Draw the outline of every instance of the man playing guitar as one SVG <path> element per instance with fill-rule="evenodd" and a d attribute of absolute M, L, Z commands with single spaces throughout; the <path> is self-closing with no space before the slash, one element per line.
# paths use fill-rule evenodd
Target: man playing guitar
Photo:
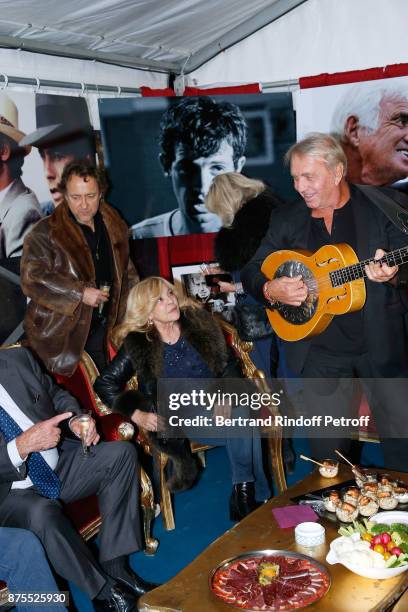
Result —
<path fill-rule="evenodd" d="M 408 388 L 408 343 L 406 323 L 408 305 L 403 288 L 406 284 L 404 267 L 372 261 L 365 268 L 366 299 L 362 309 L 337 316 L 323 332 L 307 339 L 284 343 L 288 365 L 304 380 L 302 402 L 308 414 L 350 415 L 355 377 L 359 377 L 370 404 L 382 442 L 387 468 L 404 469 L 408 464 L 408 444 L 400 436 L 408 436 L 408 429 L 404 412 Z M 324 245 L 345 243 L 351 246 L 360 260 L 380 260 L 385 253 L 408 246 L 408 237 L 357 187 L 346 182 L 346 158 L 339 143 L 329 135 L 316 133 L 293 145 L 287 154 L 295 189 L 302 197 L 292 205 L 284 205 L 272 212 L 269 229 L 256 254 L 243 270 L 242 277 L 244 288 L 271 310 L 275 304 L 299 307 L 307 300 L 310 287 L 301 274 L 269 279 L 260 271 L 266 256 L 283 249 L 294 249 L 314 252 Z M 320 432 L 326 439 L 311 439 L 312 451 L 320 458 L 330 457 L 334 449 L 339 446 L 347 452 L 350 442 L 345 431 Z M 378 188 L 391 195 L 393 199 L 407 205 L 406 196 L 391 189 Z"/>

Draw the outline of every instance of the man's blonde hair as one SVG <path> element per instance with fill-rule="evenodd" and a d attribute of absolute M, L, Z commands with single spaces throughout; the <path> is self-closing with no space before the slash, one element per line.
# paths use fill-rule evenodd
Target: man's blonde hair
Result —
<path fill-rule="evenodd" d="M 163 287 L 166 287 L 174 292 L 180 308 L 189 305 L 193 305 L 191 300 L 185 297 L 179 289 L 162 277 L 153 276 L 145 279 L 134 286 L 130 291 L 128 296 L 125 315 L 121 324 L 115 328 L 113 335 L 113 340 L 116 346 L 120 346 L 125 338 L 132 331 L 148 333 L 153 328 L 149 322 L 149 318 L 161 294 Z"/>
<path fill-rule="evenodd" d="M 239 173 L 233 172 L 219 174 L 214 178 L 206 198 L 206 207 L 209 211 L 218 215 L 221 219 L 224 227 L 230 227 L 237 212 L 246 202 L 256 197 L 265 190 L 266 186 L 262 181 L 249 178 Z"/>
<path fill-rule="evenodd" d="M 315 132 L 307 135 L 305 138 L 291 146 L 285 155 L 285 162 L 289 165 L 294 155 L 316 158 L 324 162 L 333 172 L 340 163 L 343 167 L 343 176 L 345 176 L 347 171 L 347 159 L 342 147 L 338 139 L 329 134 L 323 133 Z"/>

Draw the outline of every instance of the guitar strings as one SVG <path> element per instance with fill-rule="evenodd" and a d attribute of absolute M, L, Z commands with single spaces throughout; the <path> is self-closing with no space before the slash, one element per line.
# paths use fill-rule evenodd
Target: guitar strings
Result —
<path fill-rule="evenodd" d="M 375 261 L 395 265 L 401 265 L 408 261 L 408 247 L 403 247 L 385 255 L 379 260 L 375 260 L 374 257 L 366 260 L 360 261 L 345 267 L 333 270 L 327 273 L 316 275 L 312 278 L 302 279 L 310 293 L 314 293 L 318 290 L 324 289 L 328 287 L 333 288 L 339 287 L 352 281 L 367 277 L 365 267 L 367 264 Z M 402 260 L 399 262 L 395 261 L 397 257 Z"/>

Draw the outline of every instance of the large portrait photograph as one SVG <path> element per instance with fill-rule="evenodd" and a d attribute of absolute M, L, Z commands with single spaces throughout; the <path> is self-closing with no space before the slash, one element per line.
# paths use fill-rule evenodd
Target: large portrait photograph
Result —
<path fill-rule="evenodd" d="M 408 163 L 408 76 L 305 89 L 296 92 L 297 140 L 301 139 L 310 132 L 329 132 L 339 138 L 347 158 L 348 169 L 347 176 L 349 181 L 356 184 L 381 185 L 392 185 L 403 191 L 407 191 Z"/>
<path fill-rule="evenodd" d="M 229 172 L 237 172 L 262 180 L 281 196 L 288 199 L 293 194 L 289 173 L 283 165 L 283 155 L 295 139 L 295 124 L 291 94 L 287 93 L 264 94 L 155 98 L 100 99 L 99 106 L 105 161 L 112 183 L 111 201 L 121 212 L 131 228 L 131 237 L 139 239 L 217 232 L 221 226 L 221 218 L 207 210 L 205 203 L 206 196 L 215 176 Z"/>

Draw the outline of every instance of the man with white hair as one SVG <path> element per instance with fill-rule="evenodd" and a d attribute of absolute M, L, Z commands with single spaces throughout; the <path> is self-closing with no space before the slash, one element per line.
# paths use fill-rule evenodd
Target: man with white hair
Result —
<path fill-rule="evenodd" d="M 408 174 L 408 87 L 393 82 L 356 84 L 352 89 L 348 88 L 338 104 L 333 114 L 331 132 L 339 138 L 347 158 L 348 168 L 347 179 L 354 184 L 388 185 L 406 178 Z"/>
<path fill-rule="evenodd" d="M 33 224 L 41 218 L 42 214 L 37 198 L 33 192 L 25 186 L 21 178 L 22 169 L 24 158 L 31 150 L 30 146 L 21 146 L 20 142 L 26 135 L 18 129 L 18 110 L 13 101 L 5 94 L 0 91 L 0 259 L 21 256 L 24 238 Z"/>
<path fill-rule="evenodd" d="M 314 252 L 326 245 L 348 244 L 355 252 L 359 261 L 364 263 L 366 299 L 362 309 L 336 316 L 328 327 L 315 336 L 296 341 L 283 341 L 285 358 L 291 371 L 302 380 L 302 407 L 308 416 L 318 416 L 324 421 L 326 414 L 339 419 L 352 417 L 353 394 L 357 377 L 365 391 L 382 443 L 385 463 L 389 469 L 404 469 L 408 462 L 406 403 L 408 391 L 408 357 L 406 269 L 383 259 L 385 252 L 408 249 L 408 236 L 388 218 L 383 207 L 374 205 L 365 189 L 349 183 L 345 179 L 347 160 L 337 140 L 329 135 L 315 132 L 292 146 L 286 154 L 295 189 L 301 197 L 289 207 L 278 207 L 272 212 L 267 233 L 254 256 L 240 273 L 244 288 L 268 308 L 298 316 L 297 308 L 315 293 L 320 301 L 319 288 L 326 282 L 318 277 L 317 290 L 308 280 L 306 271 L 293 276 L 278 273 L 270 280 L 261 270 L 263 262 L 271 253 L 284 249 Z M 347 454 L 350 449 L 350 431 L 336 427 L 332 429 L 314 427 L 310 434 L 310 445 L 313 455 L 321 459 L 334 456 L 334 449 L 340 448 Z M 369 187 L 370 192 L 388 194 L 396 203 L 407 200 L 405 195 L 385 187 Z"/>

